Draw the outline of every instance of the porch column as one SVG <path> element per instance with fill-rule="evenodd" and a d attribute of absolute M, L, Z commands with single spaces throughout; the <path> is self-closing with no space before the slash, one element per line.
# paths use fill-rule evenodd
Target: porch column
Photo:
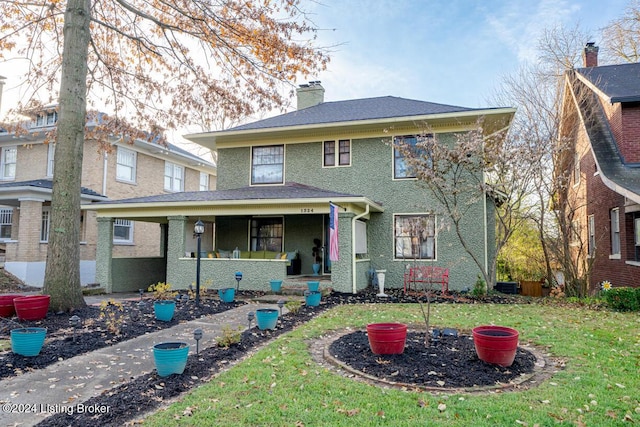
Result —
<path fill-rule="evenodd" d="M 42 221 L 42 205 L 45 200 L 39 199 L 19 199 L 20 204 L 18 234 L 17 238 L 18 242 L 16 259 L 11 261 L 29 262 L 44 261 L 46 252 L 40 254 L 40 233 Z"/>
<path fill-rule="evenodd" d="M 187 216 L 168 216 L 168 231 L 167 254 L 166 260 L 167 264 L 166 273 L 166 283 L 170 284 L 177 289 L 183 281 L 181 279 L 179 259 L 185 257 L 185 240 L 187 220 Z"/>
<path fill-rule="evenodd" d="M 352 292 L 352 286 L 354 278 L 354 260 L 352 234 L 352 220 L 355 214 L 350 212 L 339 212 L 338 219 L 339 260 L 331 262 L 331 280 L 335 291 L 347 293 Z"/>
<path fill-rule="evenodd" d="M 112 261 L 113 239 L 113 229 L 114 219 L 109 217 L 98 217 L 97 220 L 96 270 L 96 282 L 100 284 L 104 288 L 106 293 L 112 293 L 113 284 L 112 277 Z"/>

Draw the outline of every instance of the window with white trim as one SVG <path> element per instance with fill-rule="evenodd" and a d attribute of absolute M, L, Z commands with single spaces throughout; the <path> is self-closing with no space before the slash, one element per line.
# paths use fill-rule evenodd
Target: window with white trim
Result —
<path fill-rule="evenodd" d="M 167 191 L 178 192 L 183 191 L 184 187 L 184 169 L 183 167 L 173 163 L 165 161 L 164 184 L 164 190 Z"/>
<path fill-rule="evenodd" d="M 344 166 L 350 166 L 351 162 L 351 141 L 347 139 L 348 140 L 338 140 L 337 153 L 336 152 L 336 141 L 324 141 L 323 146 L 323 164 L 325 167 Z M 337 156 L 337 162 L 335 161 Z"/>
<path fill-rule="evenodd" d="M 590 256 L 594 256 L 595 254 L 596 245 L 595 236 L 595 222 L 594 215 L 589 215 L 588 218 L 588 255 Z"/>
<path fill-rule="evenodd" d="M 280 184 L 284 182 L 284 145 L 278 145 L 276 146 L 252 147 L 251 180 L 251 184 Z"/>
<path fill-rule="evenodd" d="M 11 237 L 12 226 L 13 208 L 0 208 L 0 239 L 10 239 Z"/>
<path fill-rule="evenodd" d="M 432 160 L 430 154 L 421 147 L 418 146 L 434 138 L 432 134 L 427 135 L 410 135 L 395 137 L 394 140 L 394 145 L 403 146 L 410 152 L 412 156 L 427 158 L 428 166 L 432 168 Z M 392 149 L 394 154 L 393 175 L 394 179 L 416 178 L 416 173 L 406 162 L 405 154 L 396 148 Z"/>
<path fill-rule="evenodd" d="M 3 147 L 0 156 L 0 174 L 2 180 L 11 180 L 15 179 L 16 172 L 17 156 L 17 147 L 14 146 L 10 147 Z"/>
<path fill-rule="evenodd" d="M 133 183 L 136 181 L 136 166 L 137 152 L 119 146 L 117 147 L 116 164 L 116 180 Z"/>
<path fill-rule="evenodd" d="M 55 143 L 51 142 L 50 142 L 46 145 L 48 146 L 47 157 L 47 175 L 48 177 L 52 177 L 54 172 L 55 160 Z"/>
<path fill-rule="evenodd" d="M 283 217 L 256 217 L 251 220 L 251 234 L 250 238 L 252 251 L 259 251 L 263 250 L 277 252 L 282 252 L 283 234 Z"/>
<path fill-rule="evenodd" d="M 53 111 L 45 114 L 38 115 L 35 120 L 34 127 L 39 127 L 52 126 L 56 124 L 57 123 L 58 115 L 57 111 Z"/>
<path fill-rule="evenodd" d="M 51 219 L 50 209 L 46 208 L 48 209 L 43 208 L 42 213 L 41 227 L 40 242 L 44 243 L 48 242 L 49 233 L 50 229 L 50 217 Z"/>
<path fill-rule="evenodd" d="M 209 189 L 209 174 L 202 172 L 200 172 L 199 187 L 199 191 L 208 191 Z"/>
<path fill-rule="evenodd" d="M 113 243 L 133 243 L 133 221 L 124 219 L 115 219 L 113 227 Z"/>
<path fill-rule="evenodd" d="M 434 214 L 399 214 L 394 216 L 394 253 L 395 259 L 412 259 L 431 260 L 436 258 L 435 223 L 436 219 Z"/>
<path fill-rule="evenodd" d="M 619 208 L 615 208 L 610 210 L 611 226 L 611 255 L 620 255 L 621 251 L 620 238 L 619 211 Z"/>

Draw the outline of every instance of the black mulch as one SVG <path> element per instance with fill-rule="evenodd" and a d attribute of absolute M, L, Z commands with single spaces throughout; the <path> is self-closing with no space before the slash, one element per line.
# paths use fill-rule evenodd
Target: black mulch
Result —
<path fill-rule="evenodd" d="M 472 337 L 460 334 L 456 336 L 445 335 L 430 340 L 429 347 L 425 346 L 424 333 L 408 332 L 405 348 L 403 354 L 387 355 L 376 355 L 371 352 L 366 331 L 356 331 L 339 337 L 329 347 L 330 354 L 336 359 L 354 369 L 381 380 L 419 386 L 442 388 L 466 388 L 480 386 L 491 386 L 499 383 L 506 384 L 533 371 L 536 358 L 531 352 L 518 347 L 514 363 L 506 368 L 485 363 L 477 357 Z"/>
<path fill-rule="evenodd" d="M 37 425 L 49 426 L 89 425 L 97 421 L 104 426 L 120 426 L 137 419 L 143 414 L 158 408 L 166 401 L 177 396 L 206 381 L 234 360 L 244 357 L 248 352 L 269 340 L 293 329 L 329 308 L 341 304 L 374 303 L 415 303 L 421 294 L 405 295 L 400 291 L 390 291 L 390 297 L 384 300 L 375 297 L 375 291 L 370 289 L 357 295 L 334 293 L 324 299 L 319 307 L 302 307 L 298 312 L 285 314 L 280 319 L 276 330 L 261 331 L 254 327 L 242 334 L 240 342 L 227 349 L 213 347 L 201 351 L 199 356 L 191 354 L 184 374 L 161 378 L 154 372 L 135 378 L 121 385 L 105 391 L 100 395 L 85 402 L 86 406 L 108 407 L 110 412 L 103 414 L 84 413 L 72 415 L 61 413 L 48 417 Z M 141 307 L 135 321 L 131 320 L 130 312 L 138 308 L 135 302 L 126 303 L 119 335 L 110 331 L 107 322 L 99 319 L 100 311 L 97 307 L 89 307 L 73 312 L 84 320 L 83 327 L 76 332 L 76 345 L 68 345 L 73 339 L 73 329 L 69 324 L 69 314 L 50 314 L 42 322 L 23 322 L 22 326 L 47 326 L 49 341 L 40 356 L 28 358 L 13 355 L 10 351 L 0 354 L 0 379 L 15 375 L 26 370 L 42 368 L 58 360 L 107 346 L 120 341 L 176 324 L 181 320 L 190 320 L 205 315 L 221 312 L 242 303 L 224 304 L 215 299 L 206 299 L 198 309 L 192 301 L 181 302 L 174 319 L 170 322 L 160 322 L 153 319 L 151 303 Z M 433 303 L 503 303 L 524 302 L 516 297 L 497 295 L 480 300 L 459 295 L 436 296 Z M 8 336 L 8 330 L 16 326 L 3 321 L 0 330 L 0 338 Z M 238 297 L 259 297 L 261 293 L 240 291 Z M 346 357 L 350 350 L 342 351 L 342 357 Z"/>

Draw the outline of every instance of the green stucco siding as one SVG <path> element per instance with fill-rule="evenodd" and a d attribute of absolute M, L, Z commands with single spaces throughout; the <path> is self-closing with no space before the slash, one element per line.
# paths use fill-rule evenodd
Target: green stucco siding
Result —
<path fill-rule="evenodd" d="M 436 260 L 416 261 L 420 264 L 446 267 L 450 268 L 450 289 L 472 288 L 479 272 L 478 267 L 460 244 L 450 220 L 443 213 L 428 190 L 420 186 L 416 180 L 393 180 L 393 152 L 388 137 L 352 139 L 351 167 L 322 168 L 322 142 L 291 144 L 285 145 L 285 180 L 351 194 L 364 196 L 382 205 L 385 213 L 372 213 L 367 221 L 370 268 L 386 270 L 386 287 L 402 288 L 404 269 L 414 261 L 394 259 L 394 213 L 411 214 L 436 213 L 438 232 L 436 242 Z M 248 186 L 250 179 L 250 148 L 219 149 L 218 188 L 222 189 Z M 462 226 L 462 234 L 478 259 L 484 264 L 485 230 L 485 208 L 482 202 L 467 210 Z M 303 271 L 310 272 L 310 250 L 314 233 L 303 236 L 294 232 L 294 220 L 287 220 L 287 232 L 291 232 L 297 244 L 307 246 L 300 248 L 303 259 Z M 334 288 L 351 292 L 352 285 L 351 275 L 352 263 L 347 267 L 340 264 L 333 267 L 332 278 Z M 340 226 L 342 252 L 344 236 L 348 236 L 349 241 L 344 243 L 350 245 L 351 234 L 349 222 L 348 228 L 341 221 Z M 296 226 L 312 224 L 312 217 L 298 216 L 295 220 Z M 439 139 L 443 144 L 453 141 L 453 135 L 439 134 Z M 366 284 L 366 273 L 357 270 L 356 277 L 365 276 L 362 283 Z M 344 251 L 344 256 L 351 256 L 350 252 Z M 487 233 L 488 238 L 492 239 L 492 233 Z M 289 245 L 287 234 L 284 241 Z"/>

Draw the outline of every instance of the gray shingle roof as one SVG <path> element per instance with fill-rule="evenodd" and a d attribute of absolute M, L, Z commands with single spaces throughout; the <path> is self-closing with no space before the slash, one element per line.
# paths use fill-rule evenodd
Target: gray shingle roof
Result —
<path fill-rule="evenodd" d="M 155 203 L 168 203 L 220 201 L 245 200 L 294 199 L 312 199 L 316 198 L 323 199 L 327 198 L 354 197 L 361 197 L 363 196 L 331 191 L 296 183 L 288 183 L 284 185 L 272 186 L 250 186 L 234 189 L 210 191 L 180 192 L 126 199 L 100 202 L 98 204 Z"/>
<path fill-rule="evenodd" d="M 633 102 L 640 101 L 640 63 L 625 64 L 593 67 L 576 69 L 576 71 L 587 79 L 601 91 L 609 97 L 612 103 L 623 102 Z"/>
<path fill-rule="evenodd" d="M 52 180 L 40 179 L 41 180 L 18 181 L 14 181 L 10 182 L 0 183 L 0 192 L 3 188 L 26 187 L 32 187 L 48 189 L 52 189 L 53 185 Z M 91 189 L 85 187 L 81 187 L 81 194 L 91 196 L 106 197 L 95 191 Z"/>
<path fill-rule="evenodd" d="M 273 128 L 308 125 L 341 122 L 358 121 L 402 117 L 422 116 L 427 115 L 468 111 L 473 111 L 474 109 L 389 96 L 322 103 L 317 105 L 270 118 L 228 129 L 227 131 L 234 131 Z"/>

